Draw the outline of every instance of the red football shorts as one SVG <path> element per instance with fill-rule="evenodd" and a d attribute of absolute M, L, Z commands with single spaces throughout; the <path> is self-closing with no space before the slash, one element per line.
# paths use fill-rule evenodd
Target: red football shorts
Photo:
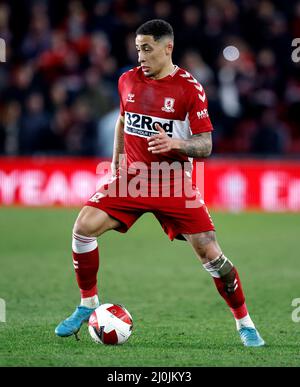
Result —
<path fill-rule="evenodd" d="M 84 205 L 94 207 L 105 212 L 112 217 L 118 220 L 121 224 L 117 231 L 124 233 L 131 227 L 140 216 L 147 212 L 153 213 L 170 239 L 170 240 L 177 239 L 185 240 L 182 234 L 192 234 L 209 231 L 215 231 L 214 225 L 208 211 L 197 190 L 194 191 L 194 196 L 187 196 L 184 194 L 180 196 L 172 195 L 169 197 L 154 197 L 150 195 L 134 197 L 131 195 L 120 193 L 119 188 L 120 178 L 118 177 L 100 188 L 96 192 Z M 107 193 L 111 187 L 114 187 L 108 195 Z"/>

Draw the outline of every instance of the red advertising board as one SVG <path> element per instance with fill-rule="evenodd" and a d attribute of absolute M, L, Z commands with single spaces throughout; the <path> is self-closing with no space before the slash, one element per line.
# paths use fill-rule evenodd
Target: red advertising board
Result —
<path fill-rule="evenodd" d="M 209 160 L 205 165 L 205 199 L 208 205 L 216 209 L 222 209 L 236 211 L 241 210 L 256 209 L 264 211 L 300 211 L 300 161 L 264 160 Z"/>
<path fill-rule="evenodd" d="M 204 162 L 204 185 L 205 201 L 209 208 L 236 211 L 254 209 L 265 211 L 285 211 L 300 212 L 300 161 L 247 160 L 229 159 L 210 159 Z M 104 176 L 96 173 L 97 167 L 102 160 L 93 158 L 42 158 L 0 158 L 0 205 L 5 206 L 15 205 L 32 206 L 81 206 L 100 184 Z M 109 168 L 109 161 L 105 163 Z"/>

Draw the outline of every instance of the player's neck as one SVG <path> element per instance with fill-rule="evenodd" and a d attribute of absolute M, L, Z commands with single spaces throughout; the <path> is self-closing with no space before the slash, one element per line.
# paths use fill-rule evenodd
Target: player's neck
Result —
<path fill-rule="evenodd" d="M 151 78 L 155 80 L 158 80 L 168 76 L 169 75 L 173 73 L 176 67 L 172 62 L 170 63 L 162 69 L 159 73 L 152 77 Z"/>

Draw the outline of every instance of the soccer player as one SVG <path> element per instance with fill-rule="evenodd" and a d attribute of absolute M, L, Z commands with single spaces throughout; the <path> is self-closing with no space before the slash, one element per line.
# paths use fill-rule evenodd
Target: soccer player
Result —
<path fill-rule="evenodd" d="M 177 196 L 178 182 L 190 179 L 190 172 L 185 168 L 177 167 L 189 164 L 192 158 L 204 158 L 210 155 L 212 148 L 211 133 L 213 129 L 207 110 L 207 99 L 203 88 L 191 74 L 172 63 L 172 55 L 174 40 L 173 30 L 170 24 L 162 20 L 150 20 L 139 27 L 136 32 L 136 44 L 139 66 L 122 74 L 119 80 L 120 114 L 116 122 L 114 148 L 112 164 L 112 178 L 109 183 L 101 187 L 88 201 L 79 214 L 74 226 L 72 244 L 74 266 L 82 301 L 73 314 L 56 327 L 55 332 L 58 336 L 65 337 L 75 334 L 99 304 L 97 285 L 97 274 L 99 266 L 99 255 L 97 238 L 109 230 L 127 231 L 144 212 L 152 212 L 170 239 L 184 239 L 191 245 L 202 263 L 204 268 L 212 277 L 218 291 L 230 308 L 236 323 L 236 327 L 244 346 L 264 346 L 264 341 L 259 334 L 247 310 L 243 289 L 236 267 L 224 254 L 217 241 L 214 225 L 197 187 L 193 186 L 188 191 L 197 205 L 191 206 L 187 205 L 187 199 L 191 197 L 185 192 Z M 157 165 L 173 165 L 176 160 L 176 171 L 167 182 L 158 174 Z M 136 196 L 136 191 L 139 184 L 150 189 L 151 194 L 145 195 L 145 190 Z M 160 193 L 168 183 L 171 194 L 167 197 Z M 155 180 L 149 179 L 148 172 L 154 172 Z M 129 191 L 135 187 L 135 193 Z"/>

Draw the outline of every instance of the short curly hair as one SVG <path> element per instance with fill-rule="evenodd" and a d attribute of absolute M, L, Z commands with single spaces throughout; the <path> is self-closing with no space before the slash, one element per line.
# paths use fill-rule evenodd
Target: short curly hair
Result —
<path fill-rule="evenodd" d="M 159 40 L 164 37 L 168 36 L 169 37 L 174 38 L 174 34 L 172 26 L 167 22 L 163 20 L 159 19 L 155 19 L 148 21 L 141 25 L 136 31 L 136 35 L 152 35 L 155 41 Z"/>

